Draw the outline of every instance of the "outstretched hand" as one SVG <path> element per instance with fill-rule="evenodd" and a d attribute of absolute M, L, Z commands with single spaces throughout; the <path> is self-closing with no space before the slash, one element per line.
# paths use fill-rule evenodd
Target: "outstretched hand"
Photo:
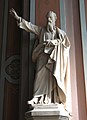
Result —
<path fill-rule="evenodd" d="M 16 12 L 12 7 L 9 11 L 12 16 L 18 21 L 19 21 L 20 17 L 19 17 Z"/>

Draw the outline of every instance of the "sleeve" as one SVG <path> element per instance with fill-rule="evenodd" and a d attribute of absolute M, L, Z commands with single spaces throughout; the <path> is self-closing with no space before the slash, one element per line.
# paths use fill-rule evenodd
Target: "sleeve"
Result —
<path fill-rule="evenodd" d="M 62 29 L 61 32 L 59 35 L 62 42 L 62 45 L 66 48 L 70 48 L 71 45 L 70 44 L 69 38 L 68 37 L 64 31 Z"/>
<path fill-rule="evenodd" d="M 27 32 L 31 32 L 37 35 L 41 34 L 40 33 L 41 27 L 38 26 L 33 24 L 32 23 L 27 21 L 20 17 L 19 23 L 18 21 L 17 24 L 19 27 L 20 28 L 26 30 Z"/>
<path fill-rule="evenodd" d="M 66 36 L 66 32 L 64 36 L 64 41 L 62 42 L 63 44 L 66 48 L 70 48 L 71 44 L 70 46 L 70 41 L 67 35 Z"/>

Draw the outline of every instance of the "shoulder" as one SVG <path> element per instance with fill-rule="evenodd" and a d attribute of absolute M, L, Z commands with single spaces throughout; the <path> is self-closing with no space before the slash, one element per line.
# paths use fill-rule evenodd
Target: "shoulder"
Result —
<path fill-rule="evenodd" d="M 57 27 L 56 28 L 58 33 L 63 36 L 67 36 L 66 35 L 65 31 L 64 31 L 61 29 Z"/>

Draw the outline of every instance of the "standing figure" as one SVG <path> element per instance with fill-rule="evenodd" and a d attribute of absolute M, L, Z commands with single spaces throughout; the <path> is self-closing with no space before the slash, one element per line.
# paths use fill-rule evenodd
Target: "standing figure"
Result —
<path fill-rule="evenodd" d="M 52 11 L 48 12 L 46 18 L 47 16 L 47 23 L 45 27 L 34 25 L 30 22 L 28 22 L 22 18 L 18 16 L 14 9 L 13 8 L 10 10 L 10 14 L 17 20 L 17 25 L 21 28 L 27 31 L 27 32 L 31 32 L 38 36 L 38 40 L 36 46 L 33 51 L 32 56 L 32 60 L 37 63 L 36 66 L 36 71 L 34 87 L 33 94 L 33 99 L 29 101 L 29 104 L 44 104 L 57 103 L 62 104 L 66 103 L 67 97 L 67 85 L 69 77 L 69 53 L 70 43 L 68 38 L 65 32 L 58 28 L 55 24 L 57 18 L 56 14 Z"/>

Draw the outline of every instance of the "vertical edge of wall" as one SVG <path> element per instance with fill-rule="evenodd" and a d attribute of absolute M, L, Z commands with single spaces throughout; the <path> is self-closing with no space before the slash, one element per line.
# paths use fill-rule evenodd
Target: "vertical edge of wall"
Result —
<path fill-rule="evenodd" d="M 75 46 L 75 42 L 74 29 L 73 14 L 72 0 L 67 0 L 65 3 L 66 18 L 66 32 L 70 40 L 71 45 L 70 52 L 70 72 L 71 86 L 71 92 L 72 106 L 72 119 L 75 120 L 73 119 L 78 120 L 79 120 L 79 114 L 78 111 L 79 113 L 78 108 L 78 100 L 77 85 L 77 80 L 76 76 L 77 78 L 76 71 L 76 60 L 75 55 L 76 57 Z"/>
<path fill-rule="evenodd" d="M 86 109 L 85 98 L 85 94 L 84 77 L 83 60 L 82 45 L 81 30 L 80 26 L 81 27 L 80 23 L 79 8 L 78 0 L 77 1 L 75 0 L 67 0 L 66 3 L 66 30 L 71 41 L 70 59 L 70 64 L 71 70 L 70 68 L 71 78 L 71 84 L 72 100 L 72 108 L 73 120 L 75 119 L 76 120 L 84 120 L 82 119 L 86 120 L 87 119 L 86 116 Z"/>
<path fill-rule="evenodd" d="M 82 43 L 83 55 L 84 69 L 85 83 L 86 99 L 86 110 L 87 108 L 87 0 L 82 0 L 84 1 L 80 0 L 79 0 L 80 12 L 81 26 L 82 39 Z"/>
<path fill-rule="evenodd" d="M 34 63 L 32 61 L 32 52 L 35 39 L 35 35 L 32 33 L 30 33 L 29 47 L 29 100 L 32 99 L 33 95 L 33 91 L 34 81 L 34 75 L 35 77 L 34 72 Z M 35 0 L 30 0 L 30 22 L 34 24 L 35 24 Z"/>
<path fill-rule="evenodd" d="M 3 26 L 2 31 L 2 45 L 1 50 L 2 48 L 1 53 L 2 51 L 1 56 L 1 70 L 0 83 L 1 81 L 0 86 L 0 96 L 1 94 L 0 101 L 0 119 L 2 120 L 3 118 L 3 112 L 4 98 L 4 87 L 5 81 L 4 74 L 4 70 L 5 56 L 6 48 L 6 44 L 7 30 L 7 20 L 8 16 L 7 18 L 8 5 L 8 0 L 7 1 L 5 0 L 4 0 L 2 4 L 4 5 L 2 5 L 3 9 L 2 7 L 3 14 L 3 18 L 1 19 L 3 19 L 2 26 Z"/>

